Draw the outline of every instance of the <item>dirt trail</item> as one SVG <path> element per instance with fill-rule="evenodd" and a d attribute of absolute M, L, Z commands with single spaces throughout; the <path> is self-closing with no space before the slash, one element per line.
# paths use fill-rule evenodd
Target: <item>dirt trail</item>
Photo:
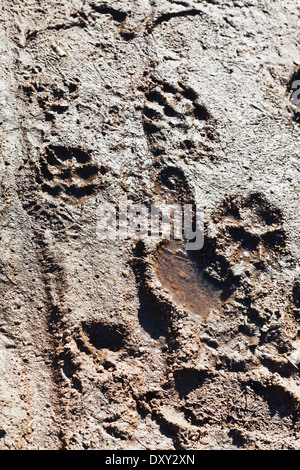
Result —
<path fill-rule="evenodd" d="M 2 0 L 0 10 L 0 216 L 0 297 L 0 449 L 299 449 L 300 360 L 299 213 L 299 106 L 292 100 L 295 82 L 300 77 L 299 36 L 299 9 L 296 2 L 238 1 L 74 0 L 70 1 Z M 193 253 L 171 248 L 145 234 L 132 238 L 102 239 L 98 230 L 103 220 L 98 208 L 106 204 L 117 204 L 124 199 L 148 207 L 159 201 L 202 207 L 205 219 L 204 248 Z"/>

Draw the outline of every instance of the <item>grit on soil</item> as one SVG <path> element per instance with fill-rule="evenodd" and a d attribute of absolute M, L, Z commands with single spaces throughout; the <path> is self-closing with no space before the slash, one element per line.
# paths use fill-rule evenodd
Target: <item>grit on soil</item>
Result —
<path fill-rule="evenodd" d="M 179 0 L 2 0 L 0 8 L 0 186 L 1 224 L 0 265 L 0 449 L 196 449 L 300 449 L 300 359 L 299 186 L 299 109 L 291 97 L 293 85 L 300 77 L 299 34 L 299 10 L 296 0 L 209 0 L 205 1 Z M 178 241 L 163 243 L 148 237 L 104 239 L 98 235 L 103 203 L 116 204 L 124 199 L 147 206 L 161 201 L 202 207 L 205 219 L 204 248 L 190 252 Z"/>

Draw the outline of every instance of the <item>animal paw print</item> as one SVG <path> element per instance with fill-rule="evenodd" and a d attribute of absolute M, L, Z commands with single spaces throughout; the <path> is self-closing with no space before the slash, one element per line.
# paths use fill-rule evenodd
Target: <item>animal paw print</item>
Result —
<path fill-rule="evenodd" d="M 187 154 L 191 157 L 196 158 L 197 154 L 202 151 L 211 147 L 209 143 L 217 137 L 210 114 L 207 109 L 201 102 L 200 98 L 196 91 L 191 87 L 182 82 L 180 83 L 172 84 L 152 76 L 150 80 L 150 84 L 148 88 L 145 92 L 145 103 L 143 109 L 143 125 L 152 153 L 157 156 L 175 151 L 177 155 L 179 150 L 183 158 Z"/>
<path fill-rule="evenodd" d="M 75 78 L 72 80 L 59 83 L 56 82 L 48 84 L 46 80 L 43 81 L 39 79 L 28 81 L 26 83 L 23 87 L 24 94 L 28 97 L 31 103 L 34 99 L 37 101 L 38 105 L 43 111 L 45 115 L 45 119 L 48 121 L 53 121 L 56 115 L 64 114 L 69 108 L 70 102 L 78 98 L 78 92 L 79 80 Z"/>
<path fill-rule="evenodd" d="M 286 234 L 283 228 L 283 223 L 281 211 L 270 203 L 260 193 L 254 193 L 245 198 L 230 198 L 225 201 L 220 211 L 215 214 L 213 221 L 217 230 L 212 239 L 208 234 L 208 244 L 211 248 L 207 250 L 207 257 L 209 261 L 207 272 L 219 281 L 231 284 L 233 279 L 245 275 L 250 277 L 255 273 L 263 271 L 271 264 L 285 251 Z"/>
<path fill-rule="evenodd" d="M 70 202 L 75 202 L 89 196 L 93 195 L 97 188 L 96 181 L 99 173 L 105 174 L 105 167 L 99 168 L 96 164 L 92 162 L 90 154 L 81 149 L 61 146 L 50 146 L 45 148 L 40 157 L 37 169 L 36 181 L 40 186 L 43 192 L 53 197 L 60 197 Z"/>

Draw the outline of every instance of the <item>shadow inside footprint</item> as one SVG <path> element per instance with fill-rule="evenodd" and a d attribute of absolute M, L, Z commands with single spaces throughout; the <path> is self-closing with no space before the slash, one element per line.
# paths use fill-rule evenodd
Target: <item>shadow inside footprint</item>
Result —
<path fill-rule="evenodd" d="M 138 242 L 135 248 L 134 253 L 136 261 L 132 265 L 138 284 L 139 309 L 138 314 L 139 322 L 143 329 L 148 332 L 153 339 L 157 340 L 162 336 L 166 336 L 169 325 L 169 318 L 162 309 L 147 283 L 146 277 L 145 248 L 143 242 Z"/>
<path fill-rule="evenodd" d="M 123 348 L 125 339 L 125 331 L 123 326 L 119 324 L 116 325 L 107 323 L 97 322 L 86 322 L 82 324 L 83 330 L 90 342 L 97 350 L 102 349 L 108 349 L 115 352 L 119 351 Z"/>
<path fill-rule="evenodd" d="M 161 336 L 166 336 L 169 323 L 168 319 L 164 316 L 162 314 L 161 308 L 155 304 L 141 287 L 139 294 L 139 298 L 140 304 L 138 314 L 139 322 L 143 329 L 148 332 L 153 339 L 158 340 Z"/>
<path fill-rule="evenodd" d="M 207 373 L 202 371 L 198 371 L 194 369 L 188 369 L 184 370 L 181 369 L 174 372 L 175 386 L 176 391 L 180 394 L 181 397 L 186 396 L 192 391 L 202 386 L 204 382 L 207 378 Z"/>

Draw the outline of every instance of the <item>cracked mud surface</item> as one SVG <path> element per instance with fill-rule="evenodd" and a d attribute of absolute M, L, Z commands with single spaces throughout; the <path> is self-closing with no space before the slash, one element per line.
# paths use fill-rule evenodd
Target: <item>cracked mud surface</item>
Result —
<path fill-rule="evenodd" d="M 300 390 L 299 157 L 299 107 L 292 101 L 293 83 L 300 78 L 299 37 L 299 9 L 296 2 L 261 0 L 238 1 L 74 0 L 70 1 L 2 0 L 0 8 L 0 47 L 1 213 L 0 276 L 1 307 L 0 320 L 0 449 L 300 449 Z M 157 202 L 202 205 L 205 216 L 204 249 L 190 252 L 177 242 L 149 242 L 149 238 L 104 240 L 96 236 L 101 203 L 116 203 L 125 196 L 136 203 L 149 204 Z"/>

